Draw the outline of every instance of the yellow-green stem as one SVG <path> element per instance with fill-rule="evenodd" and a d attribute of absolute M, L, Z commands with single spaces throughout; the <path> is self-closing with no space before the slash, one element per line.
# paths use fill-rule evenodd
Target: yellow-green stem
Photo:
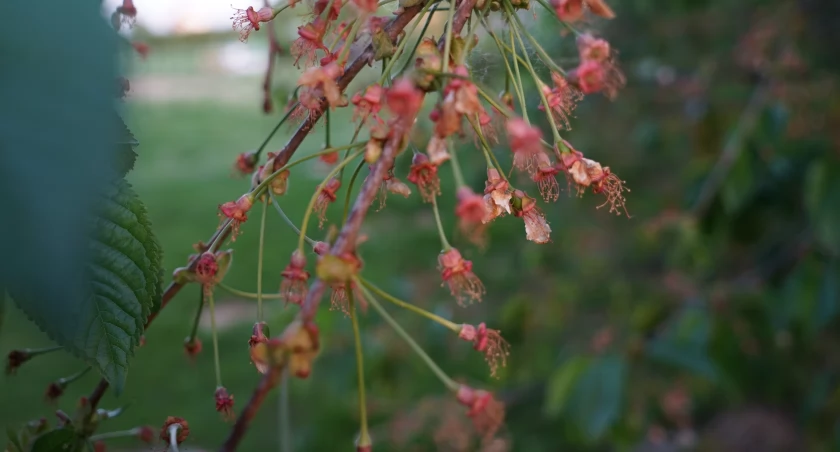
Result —
<path fill-rule="evenodd" d="M 211 329 L 214 354 L 214 360 L 216 383 L 217 388 L 222 386 L 221 378 L 220 363 L 218 340 L 218 335 L 215 314 L 214 299 L 212 291 L 207 290 L 207 296 L 206 296 L 210 310 Z"/>
<path fill-rule="evenodd" d="M 420 33 L 409 55 L 414 55 L 418 47 L 430 25 L 435 13 L 439 10 L 439 4 L 435 4 L 434 9 L 428 16 Z M 414 60 L 409 57 L 406 60 L 398 74 L 402 74 L 407 70 L 409 66 Z M 429 11 L 429 6 L 435 1 L 429 1 L 418 16 L 418 23 L 423 14 Z M 415 24 L 410 33 L 405 34 L 407 39 L 415 30 L 417 24 Z"/>
<path fill-rule="evenodd" d="M 477 114 L 475 118 L 467 118 L 470 124 L 481 142 L 488 168 L 494 168 L 498 170 L 502 178 L 507 181 L 504 171 L 492 151 L 478 124 Z"/>
<path fill-rule="evenodd" d="M 439 234 L 443 251 L 447 251 L 451 249 L 451 246 L 448 241 L 443 227 L 437 203 L 437 195 L 432 198 L 432 205 L 437 227 Z"/>
<path fill-rule="evenodd" d="M 364 21 L 362 20 L 356 19 L 352 26 L 350 33 L 346 39 L 340 55 L 337 60 L 339 65 L 343 66 L 346 60 L 349 55 L 350 48 L 352 43 L 354 42 L 359 29 Z"/>
<path fill-rule="evenodd" d="M 349 308 L 354 337 L 358 385 L 360 425 L 360 430 L 359 445 L 367 446 L 371 444 L 368 429 L 366 403 L 365 389 L 364 366 L 363 353 L 355 300 L 351 283 L 347 282 L 345 288 L 349 302 Z"/>
<path fill-rule="evenodd" d="M 197 336 L 197 332 L 200 320 L 204 305 L 204 294 L 205 292 L 203 287 L 199 287 L 199 301 L 190 335 L 187 341 L 190 345 L 194 344 Z"/>
<path fill-rule="evenodd" d="M 390 77 L 390 73 L 405 48 L 407 42 L 418 26 L 423 17 L 429 10 L 429 9 L 434 2 L 429 0 L 423 8 L 417 15 L 410 28 L 404 35 L 403 39 L 398 43 L 393 56 L 392 56 L 384 67 L 382 74 L 378 82 L 381 87 Z M 431 14 L 427 20 L 427 24 L 431 21 Z M 422 39 L 422 32 L 417 42 Z M 411 61 L 410 56 L 408 61 Z M 413 55 L 413 51 L 410 55 Z"/>
<path fill-rule="evenodd" d="M 518 40 L 526 60 L 526 67 L 530 73 L 537 87 L 537 91 L 541 99 L 546 116 L 551 125 L 552 133 L 555 142 L 559 143 L 563 141 L 559 134 L 557 125 L 551 108 L 545 95 L 539 85 L 541 82 L 539 77 L 534 69 L 523 40 L 517 27 L 513 23 L 509 23 L 513 32 Z M 514 17 L 518 22 L 518 18 L 509 4 L 505 1 L 505 6 L 508 11 L 509 16 Z"/>
<path fill-rule="evenodd" d="M 343 213 L 342 218 L 342 223 L 346 222 L 347 216 L 349 215 L 350 203 L 353 188 L 356 180 L 362 168 L 364 167 L 365 161 L 361 160 L 352 174 L 346 190 Z"/>
<path fill-rule="evenodd" d="M 518 92 L 520 99 L 522 114 L 525 121 L 530 124 L 527 112 L 527 106 L 524 94 L 524 86 L 519 68 L 518 54 L 517 54 L 514 42 L 513 31 L 513 25 L 509 24 L 509 35 L 514 57 L 512 62 L 515 72 L 518 88 Z"/>
<path fill-rule="evenodd" d="M 273 193 L 269 192 L 273 205 L 278 213 L 287 225 L 294 231 L 296 235 L 300 235 L 300 231 L 290 218 L 286 215 Z M 307 236 L 305 236 L 305 240 L 310 246 L 314 246 L 315 241 Z"/>
<path fill-rule="evenodd" d="M 223 283 L 218 283 L 217 287 L 222 289 L 232 294 L 245 298 L 252 299 L 257 299 L 259 294 L 244 291 L 231 287 Z M 282 298 L 282 294 L 266 294 L 264 293 L 260 295 L 262 298 L 267 300 L 280 299 Z"/>
<path fill-rule="evenodd" d="M 517 83 L 517 78 L 507 59 L 504 46 L 500 38 L 491 30 L 490 26 L 482 16 L 481 21 L 483 26 L 496 45 L 499 51 L 499 54 L 502 59 L 506 69 L 507 78 L 513 85 L 515 91 L 519 99 L 520 105 L 524 115 L 528 115 L 525 111 L 526 109 L 524 93 L 522 86 Z M 497 103 L 488 96 L 485 98 L 498 110 L 508 117 L 513 116 L 506 110 L 508 109 L 499 107 Z M 511 52 L 515 64 L 517 56 L 514 52 Z"/>
<path fill-rule="evenodd" d="M 257 321 L 262 322 L 264 317 L 263 314 L 263 305 L 262 286 L 264 253 L 265 233 L 266 219 L 268 208 L 268 199 L 266 198 L 263 204 L 263 209 L 261 217 L 259 240 L 258 253 L 257 280 Z"/>
<path fill-rule="evenodd" d="M 362 285 L 361 288 L 364 293 L 366 298 L 378 313 L 413 350 L 424 362 L 449 390 L 456 391 L 459 389 L 460 385 L 453 380 L 438 366 L 400 325 L 387 312 L 379 303 L 371 292 L 367 288 Z M 360 280 L 356 279 L 357 283 Z"/>
<path fill-rule="evenodd" d="M 306 234 L 308 223 L 317 200 L 320 195 L 322 190 L 329 182 L 332 178 L 336 176 L 341 169 L 348 163 L 360 155 L 364 151 L 357 151 L 333 168 L 323 181 L 317 188 L 310 201 L 305 212 L 303 220 L 301 224 L 301 232 L 299 235 L 298 250 L 303 251 L 305 240 L 304 238 Z"/>
<path fill-rule="evenodd" d="M 452 41 L 453 37 L 453 24 L 455 9 L 455 0 L 449 0 L 449 5 L 447 17 L 444 51 L 442 66 L 442 72 L 448 72 Z"/>
<path fill-rule="evenodd" d="M 450 159 L 452 166 L 453 170 L 453 174 L 456 182 L 456 186 L 460 188 L 466 185 L 460 166 L 456 151 L 451 145 L 451 140 L 447 137 L 447 146 L 450 151 Z"/>
<path fill-rule="evenodd" d="M 389 294 L 372 283 L 362 278 L 359 278 L 363 285 L 369 290 L 396 305 L 420 315 L 439 324 L 456 333 L 460 332 L 461 326 L 455 323 L 412 304 L 397 298 Z"/>

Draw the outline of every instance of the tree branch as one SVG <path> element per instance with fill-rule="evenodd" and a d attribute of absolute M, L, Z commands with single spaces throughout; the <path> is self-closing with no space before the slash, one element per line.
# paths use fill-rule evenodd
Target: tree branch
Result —
<path fill-rule="evenodd" d="M 240 414 L 227 439 L 220 449 L 220 452 L 226 452 L 235 451 L 243 438 L 249 426 L 269 392 L 278 384 L 283 372 L 283 367 L 271 366 L 266 374 L 262 378 L 253 393 L 251 398 L 243 410 Z"/>

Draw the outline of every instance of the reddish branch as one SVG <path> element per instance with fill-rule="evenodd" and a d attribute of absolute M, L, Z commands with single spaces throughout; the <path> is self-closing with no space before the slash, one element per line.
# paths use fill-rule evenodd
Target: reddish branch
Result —
<path fill-rule="evenodd" d="M 272 366 L 267 373 L 263 376 L 244 409 L 240 414 L 227 439 L 220 449 L 221 452 L 235 451 L 253 419 L 267 395 L 278 384 L 283 372 L 283 367 Z"/>
<path fill-rule="evenodd" d="M 378 188 L 400 149 L 396 141 L 389 144 L 366 180 L 330 253 L 337 254 L 353 250 L 358 232 L 366 213 L 376 196 Z M 220 450 L 231 451 L 236 449 L 250 423 L 269 391 L 278 383 L 281 371 L 274 368 L 264 376 L 237 420 L 228 438 Z M 278 170 L 288 162 L 328 107 L 326 100 L 322 100 L 321 108 L 311 111 L 309 115 L 298 128 L 275 159 L 274 171 Z M 337 83 L 341 90 L 345 90 L 362 69 L 372 61 L 375 51 L 371 44 L 365 45 L 361 42 L 356 42 L 350 52 L 351 56 L 358 54 L 346 68 L 344 74 L 338 79 Z M 395 40 L 412 19 L 423 9 L 423 3 L 405 9 L 384 28 L 390 39 Z M 314 316 L 325 288 L 323 281 L 315 280 L 300 313 L 301 318 L 310 319 Z M 459 6 L 453 21 L 453 34 L 459 33 L 467 21 L 477 0 L 463 0 Z M 172 281 L 167 287 L 162 297 L 160 309 L 148 318 L 144 330 L 148 329 L 151 323 L 183 287 L 183 284 Z M 207 243 L 216 244 L 222 243 L 230 233 L 230 222 L 225 222 L 213 235 Z M 94 390 L 89 399 L 94 408 L 108 387 L 108 382 L 103 378 Z M 188 267 L 193 270 L 198 261 L 192 261 Z"/>

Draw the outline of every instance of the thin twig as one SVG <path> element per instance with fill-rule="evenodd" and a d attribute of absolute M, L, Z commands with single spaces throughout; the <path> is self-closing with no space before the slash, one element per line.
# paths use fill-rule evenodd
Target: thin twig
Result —
<path fill-rule="evenodd" d="M 220 449 L 220 452 L 228 452 L 235 451 L 243 438 L 251 422 L 268 394 L 278 383 L 283 372 L 283 367 L 272 366 L 259 382 L 246 406 L 240 414 L 227 439 Z"/>

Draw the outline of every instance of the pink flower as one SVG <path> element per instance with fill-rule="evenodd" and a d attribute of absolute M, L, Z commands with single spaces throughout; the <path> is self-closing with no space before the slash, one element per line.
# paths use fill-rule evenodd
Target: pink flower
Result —
<path fill-rule="evenodd" d="M 233 22 L 232 28 L 240 34 L 240 41 L 246 42 L 252 30 L 253 31 L 259 31 L 261 22 L 270 22 L 274 17 L 274 10 L 270 7 L 266 6 L 257 11 L 253 7 L 249 7 L 245 10 L 234 8 L 236 10 L 234 14 L 231 18 Z"/>
<path fill-rule="evenodd" d="M 509 355 L 510 345 L 501 336 L 499 330 L 488 329 L 485 323 L 481 323 L 477 328 L 471 325 L 463 324 L 459 333 L 459 338 L 472 342 L 475 350 L 482 352 L 489 366 L 492 377 L 497 377 L 497 372 L 500 367 L 505 367 L 507 358 Z"/>
<path fill-rule="evenodd" d="M 353 120 L 361 119 L 363 123 L 371 115 L 376 116 L 380 110 L 385 91 L 379 84 L 374 84 L 367 87 L 363 92 L 354 94 L 350 102 L 355 106 L 353 116 Z"/>
<path fill-rule="evenodd" d="M 536 172 L 537 166 L 537 157 L 543 153 L 541 140 L 543 135 L 538 128 L 530 125 L 524 120 L 520 118 L 514 118 L 507 121 L 506 126 L 510 148 L 514 155 L 513 161 L 516 168 L 522 171 L 525 171 L 532 175 Z"/>
<path fill-rule="evenodd" d="M 424 202 L 432 202 L 435 196 L 440 195 L 440 180 L 437 174 L 438 167 L 430 162 L 429 158 L 424 154 L 419 152 L 414 154 L 409 174 L 406 178 L 418 187 L 422 198 Z"/>
<path fill-rule="evenodd" d="M 543 154 L 538 158 L 537 169 L 532 178 L 538 185 L 541 195 L 546 202 L 557 201 L 560 189 L 555 176 L 561 171 L 553 165 L 547 155 Z"/>
<path fill-rule="evenodd" d="M 504 405 L 493 398 L 492 394 L 486 391 L 474 389 L 465 385 L 461 385 L 457 392 L 456 396 L 459 403 L 468 408 L 467 416 L 473 420 L 474 427 L 485 440 L 493 437 L 504 422 Z"/>
<path fill-rule="evenodd" d="M 235 417 L 233 411 L 234 401 L 234 397 L 228 393 L 225 387 L 220 386 L 216 389 L 215 396 L 215 403 L 216 411 L 222 414 L 226 420 L 231 420 Z"/>
<path fill-rule="evenodd" d="M 455 248 L 451 248 L 441 253 L 438 258 L 442 278 L 445 284 L 448 284 L 451 293 L 455 298 L 459 305 L 464 306 L 475 301 L 481 301 L 482 296 L 486 291 L 484 285 L 480 280 L 472 271 L 472 262 L 463 259 L 459 251 Z"/>
<path fill-rule="evenodd" d="M 336 192 L 340 188 L 341 184 L 340 179 L 333 178 L 321 189 L 316 201 L 313 211 L 318 213 L 319 223 L 319 227 L 323 228 L 323 225 L 326 220 L 326 214 L 328 206 L 337 200 Z"/>
<path fill-rule="evenodd" d="M 558 127 L 570 130 L 570 125 L 569 120 L 575 108 L 578 101 L 583 97 L 581 91 L 572 86 L 563 76 L 557 73 L 552 73 L 552 79 L 554 83 L 553 89 L 544 84 L 540 83 L 540 88 L 545 96 L 551 113 Z M 544 112 L 545 106 L 541 102 L 538 108 Z"/>
<path fill-rule="evenodd" d="M 339 65 L 335 63 L 331 63 L 326 66 L 314 67 L 307 69 L 299 78 L 298 83 L 301 87 L 299 97 L 301 104 L 310 110 L 317 110 L 321 108 L 321 97 L 325 98 L 328 104 L 332 108 L 345 106 L 347 103 L 337 83 L 337 79 L 343 72 Z"/>
<path fill-rule="evenodd" d="M 252 195 L 248 194 L 241 196 L 236 202 L 227 202 L 219 206 L 220 217 L 229 219 L 231 222 L 232 234 L 231 240 L 234 241 L 239 232 L 240 225 L 246 221 L 247 221 L 247 212 L 251 209 L 254 200 Z"/>
<path fill-rule="evenodd" d="M 512 196 L 510 192 L 510 187 L 508 182 L 502 178 L 500 173 L 494 168 L 487 169 L 487 180 L 485 183 L 484 200 L 487 207 L 487 215 L 482 221 L 487 223 L 507 213 L 511 213 L 510 203 Z"/>
<path fill-rule="evenodd" d="M 551 229 L 543 214 L 536 205 L 536 200 L 528 196 L 519 189 L 514 192 L 512 205 L 514 215 L 518 217 L 523 218 L 526 232 L 526 239 L 539 244 L 544 244 L 549 242 Z"/>
<path fill-rule="evenodd" d="M 403 77 L 398 80 L 387 90 L 386 97 L 386 102 L 390 110 L 394 115 L 397 123 L 407 131 L 412 125 L 422 105 L 424 98 L 423 92 L 416 87 L 409 77 Z"/>
<path fill-rule="evenodd" d="M 264 355 L 257 352 L 257 344 L 269 342 L 266 334 L 267 326 L 265 322 L 256 322 L 252 329 L 252 334 L 249 340 L 249 348 L 251 360 L 260 374 L 265 374 L 268 370 L 269 363 L 265 359 Z"/>
<path fill-rule="evenodd" d="M 290 262 L 281 274 L 282 278 L 280 289 L 280 295 L 286 303 L 301 305 L 305 299 L 308 292 L 308 285 L 309 273 L 305 270 L 306 264 L 306 258 L 299 250 L 295 250 L 291 256 Z"/>
<path fill-rule="evenodd" d="M 317 60 L 317 50 L 323 50 L 325 54 L 329 54 L 329 50 L 323 43 L 323 39 L 326 33 L 328 23 L 320 19 L 320 17 L 316 17 L 313 21 L 306 24 L 298 28 L 298 32 L 299 38 L 294 41 L 290 50 L 291 55 L 295 57 L 294 65 L 298 67 L 301 59 L 303 59 L 304 67 L 310 67 L 314 65 Z"/>
<path fill-rule="evenodd" d="M 485 225 L 484 219 L 488 216 L 488 213 L 483 196 L 477 194 L 467 187 L 459 187 L 456 194 L 458 201 L 456 208 L 456 214 L 459 219 L 459 228 L 471 242 L 480 246 L 484 244 L 486 240 L 484 235 Z"/>

